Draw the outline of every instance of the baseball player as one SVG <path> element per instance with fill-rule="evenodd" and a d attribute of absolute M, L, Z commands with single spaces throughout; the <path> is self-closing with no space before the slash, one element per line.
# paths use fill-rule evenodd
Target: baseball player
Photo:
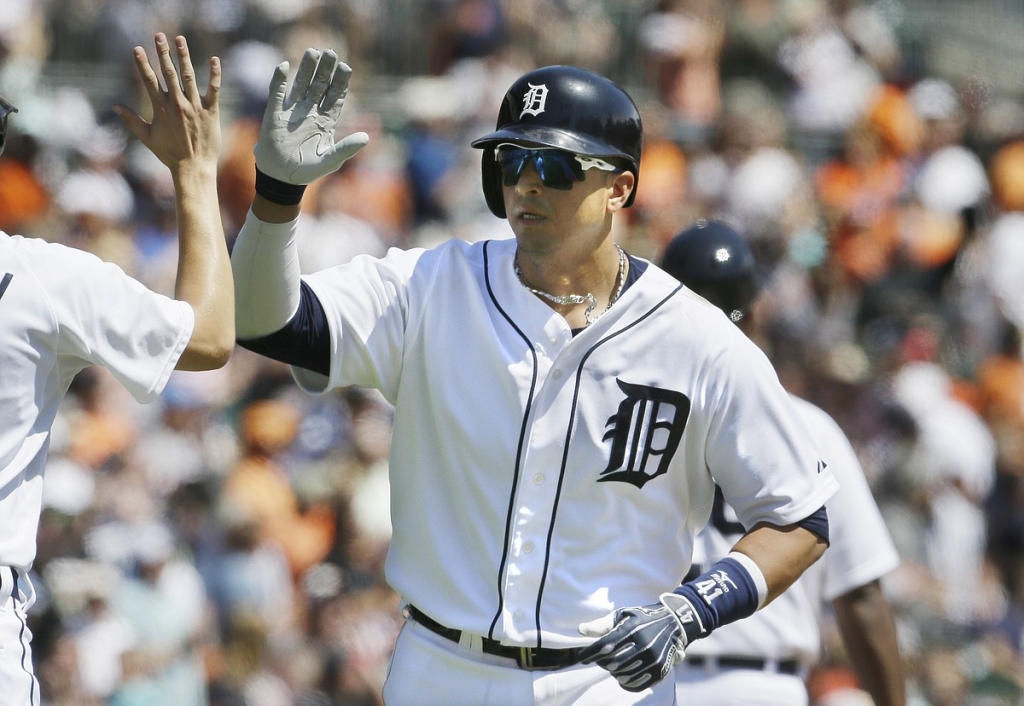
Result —
<path fill-rule="evenodd" d="M 904 706 L 906 693 L 893 618 L 878 580 L 896 567 L 900 561 L 849 440 L 829 414 L 804 400 L 793 397 L 798 413 L 838 481 L 840 490 L 827 502 L 831 542 L 828 551 L 770 606 L 693 644 L 676 671 L 677 695 L 679 703 L 757 706 L 761 704 L 807 705 L 808 699 L 804 678 L 819 656 L 820 628 L 824 600 L 831 602 L 842 638 L 859 682 L 878 706 Z M 700 221 L 677 235 L 665 250 L 661 267 L 723 311 L 745 331 L 752 319 L 748 313 L 760 290 L 761 278 L 755 258 L 743 237 L 724 222 Z M 718 490 L 709 525 L 701 531 L 695 546 L 693 574 L 726 554 L 745 530 Z"/>
<path fill-rule="evenodd" d="M 256 150 L 256 198 L 231 256 L 236 278 L 237 330 L 241 345 L 292 365 L 299 386 L 316 394 L 349 384 L 377 388 L 395 407 L 390 467 L 393 536 L 385 568 L 388 581 L 402 597 L 408 619 L 397 641 L 383 695 L 388 706 L 474 704 L 673 704 L 674 680 L 664 679 L 689 642 L 754 611 L 775 597 L 825 550 L 828 531 L 824 503 L 835 489 L 766 357 L 716 310 L 648 261 L 627 255 L 610 237 L 614 215 L 632 203 L 638 180 L 643 127 L 635 104 L 621 88 L 595 73 L 564 65 L 536 69 L 515 80 L 502 101 L 495 131 L 471 143 L 482 151 L 483 193 L 492 213 L 508 220 L 515 238 L 469 243 L 453 240 L 431 249 L 397 250 L 300 277 L 294 239 L 303 187 L 337 168 L 368 141 L 362 132 L 334 139 L 351 71 L 331 50 L 305 52 L 288 88 L 288 63 L 276 68 Z M 694 537 L 711 512 L 716 482 L 751 529 L 729 555 L 684 586 Z"/>
<path fill-rule="evenodd" d="M 43 476 L 52 425 L 60 403 L 75 375 L 89 365 L 106 367 L 141 402 L 151 401 L 161 392 L 173 369 L 206 370 L 224 365 L 234 345 L 233 294 L 229 259 L 220 220 L 215 180 L 220 138 L 218 99 L 221 77 L 219 59 L 211 59 L 209 87 L 201 96 L 184 37 L 174 39 L 181 81 L 165 34 L 154 38 L 165 90 L 141 46 L 134 49 L 135 62 L 153 106 L 152 124 L 124 106 L 114 107 L 126 124 L 173 173 L 179 226 L 179 266 L 174 299 L 151 292 L 120 269 L 85 252 L 41 240 L 0 233 L 0 543 L 0 703 L 20 706 L 40 704 L 39 686 L 34 677 L 26 612 L 35 598 L 28 574 L 36 554 L 36 533 L 41 510 Z M 0 147 L 5 136 L 8 114 L 17 110 L 4 99 L 0 121 Z"/>

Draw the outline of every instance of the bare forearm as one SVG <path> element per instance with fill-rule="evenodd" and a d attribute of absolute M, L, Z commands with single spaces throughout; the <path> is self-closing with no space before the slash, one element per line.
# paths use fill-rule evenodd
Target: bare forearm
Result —
<path fill-rule="evenodd" d="M 222 367 L 229 357 L 234 345 L 234 288 L 217 195 L 216 164 L 185 164 L 172 171 L 176 190 L 179 239 L 179 255 L 175 297 L 190 304 L 195 314 L 195 327 L 189 344 L 176 366 L 183 370 L 204 370 Z"/>
<path fill-rule="evenodd" d="M 757 526 L 738 541 L 733 549 L 751 558 L 758 566 L 764 575 L 768 590 L 766 605 L 780 595 L 809 567 L 821 557 L 827 547 L 825 540 L 807 529 L 794 525 L 783 527 L 764 524 Z"/>
<path fill-rule="evenodd" d="M 853 668 L 862 688 L 869 693 L 877 706 L 904 706 L 906 702 L 905 683 L 895 626 L 890 607 L 881 589 L 880 583 L 876 580 L 835 599 L 833 605 L 839 628 Z"/>

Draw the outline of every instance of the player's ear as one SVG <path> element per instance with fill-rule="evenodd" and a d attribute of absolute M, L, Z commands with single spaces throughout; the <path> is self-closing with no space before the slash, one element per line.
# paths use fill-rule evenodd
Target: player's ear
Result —
<path fill-rule="evenodd" d="M 620 173 L 614 174 L 609 186 L 609 195 L 608 208 L 609 212 L 616 212 L 624 208 L 635 187 L 636 181 L 635 175 L 629 171 L 625 171 Z"/>

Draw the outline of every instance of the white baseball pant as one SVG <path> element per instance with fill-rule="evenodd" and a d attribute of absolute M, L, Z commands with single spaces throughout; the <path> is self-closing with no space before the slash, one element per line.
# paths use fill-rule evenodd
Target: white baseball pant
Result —
<path fill-rule="evenodd" d="M 27 577 L 6 566 L 0 566 L 0 706 L 38 706 L 40 702 L 39 685 L 34 675 L 30 643 L 31 633 L 27 624 L 27 609 L 34 595 Z"/>
<path fill-rule="evenodd" d="M 553 671 L 534 671 L 521 669 L 510 659 L 480 652 L 478 639 L 469 638 L 456 643 L 434 633 L 413 620 L 408 620 L 399 635 L 383 691 L 386 706 L 672 706 L 676 703 L 672 674 L 652 688 L 635 694 L 622 689 L 608 671 L 597 665 L 577 665 Z"/>

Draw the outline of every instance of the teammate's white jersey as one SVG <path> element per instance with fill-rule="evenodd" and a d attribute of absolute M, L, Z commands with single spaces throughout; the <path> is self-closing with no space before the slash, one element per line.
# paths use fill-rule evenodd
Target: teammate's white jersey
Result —
<path fill-rule="evenodd" d="M 742 656 L 769 659 L 797 658 L 807 667 L 816 663 L 820 648 L 820 624 L 824 601 L 833 599 L 883 576 L 897 567 L 899 558 L 852 447 L 837 423 L 824 411 L 804 400 L 792 397 L 806 432 L 816 441 L 820 452 L 839 483 L 839 490 L 826 503 L 829 520 L 830 545 L 821 559 L 809 568 L 787 591 L 750 617 L 722 627 L 687 647 L 686 655 Z M 726 554 L 744 532 L 734 513 L 719 497 L 710 524 L 699 534 L 694 553 L 694 563 L 708 566 Z"/>
<path fill-rule="evenodd" d="M 310 392 L 354 384 L 379 389 L 396 408 L 390 464 L 394 534 L 385 569 L 390 583 L 407 601 L 446 626 L 514 644 L 561 648 L 589 644 L 577 627 L 618 607 L 649 604 L 679 584 L 688 569 L 694 536 L 710 515 L 716 481 L 747 523 L 791 524 L 819 509 L 837 486 L 829 471 L 820 469 L 819 457 L 766 357 L 719 311 L 652 264 L 596 322 L 574 336 L 563 318 L 521 285 L 514 273 L 515 239 L 469 244 L 453 240 L 432 250 L 392 250 L 381 260 L 360 256 L 348 264 L 304 277 L 322 303 L 331 327 L 332 362 L 330 378 L 295 368 L 296 381 Z"/>
<path fill-rule="evenodd" d="M 154 399 L 163 388 L 193 331 L 194 315 L 190 305 L 153 293 L 115 266 L 85 252 L 40 240 L 0 233 L 0 565 L 27 570 L 35 557 L 36 535 L 41 506 L 43 473 L 50 439 L 50 430 L 60 403 L 76 373 L 93 364 L 105 366 L 141 403 Z"/>

